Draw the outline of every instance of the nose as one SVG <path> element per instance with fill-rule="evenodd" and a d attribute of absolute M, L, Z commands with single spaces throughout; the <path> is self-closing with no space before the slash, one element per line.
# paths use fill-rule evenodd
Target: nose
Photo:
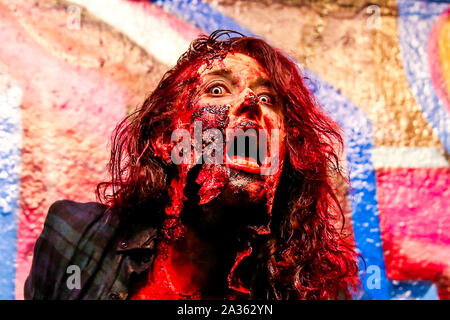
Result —
<path fill-rule="evenodd" d="M 248 119 L 259 120 L 262 114 L 262 112 L 259 103 L 259 98 L 252 90 L 248 89 L 248 90 L 244 91 L 237 102 L 235 103 L 233 108 L 230 113 L 236 117 L 245 115 Z"/>

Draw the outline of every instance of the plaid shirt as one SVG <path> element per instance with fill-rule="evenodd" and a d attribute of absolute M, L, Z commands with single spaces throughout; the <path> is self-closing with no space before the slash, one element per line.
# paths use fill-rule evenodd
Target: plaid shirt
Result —
<path fill-rule="evenodd" d="M 121 231 L 118 215 L 113 212 L 109 207 L 96 202 L 82 203 L 65 200 L 55 202 L 49 209 L 43 230 L 35 245 L 32 267 L 25 284 L 25 299 L 128 299 L 130 287 L 135 280 L 147 273 L 153 262 L 155 255 L 155 245 L 157 234 L 157 229 L 141 223 L 132 225 L 125 232 Z M 78 266 L 80 271 L 80 288 L 70 289 L 71 276 L 75 274 L 70 266 Z"/>

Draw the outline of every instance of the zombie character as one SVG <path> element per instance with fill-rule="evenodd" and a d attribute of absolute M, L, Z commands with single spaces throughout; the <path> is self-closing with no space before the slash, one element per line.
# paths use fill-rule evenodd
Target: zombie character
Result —
<path fill-rule="evenodd" d="M 343 147 L 339 128 L 322 112 L 306 87 L 296 64 L 279 50 L 260 39 L 222 31 L 194 40 L 188 51 L 181 56 L 175 67 L 168 71 L 140 108 L 121 122 L 113 135 L 111 156 L 109 164 L 110 180 L 99 184 L 97 190 L 99 202 L 83 203 L 59 200 L 50 207 L 43 232 L 36 243 L 32 268 L 25 286 L 25 298 L 30 299 L 325 299 L 349 298 L 358 284 L 357 255 L 336 222 L 343 216 L 332 177 L 342 177 L 337 148 Z M 75 280 L 74 265 L 79 269 L 79 284 Z"/>

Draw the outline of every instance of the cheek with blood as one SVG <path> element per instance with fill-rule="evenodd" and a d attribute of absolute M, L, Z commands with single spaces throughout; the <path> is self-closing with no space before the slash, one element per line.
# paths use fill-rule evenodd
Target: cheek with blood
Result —
<path fill-rule="evenodd" d="M 200 198 L 199 205 L 205 204 L 211 201 L 221 193 L 228 182 L 230 174 L 228 168 L 222 164 L 203 164 L 195 183 L 200 184 L 200 188 L 198 194 Z M 202 125 L 202 130 L 217 129 L 221 131 L 223 136 L 224 131 L 228 125 L 229 122 L 228 113 L 230 106 L 228 105 L 207 105 L 200 107 L 194 107 L 195 110 L 191 118 L 191 122 L 200 121 Z M 224 144 L 221 149 L 224 150 Z"/>
<path fill-rule="evenodd" d="M 188 111 L 181 113 L 174 128 L 184 128 L 186 123 L 190 123 L 190 131 L 194 134 L 194 122 L 201 122 L 203 131 L 214 128 L 219 130 L 223 133 L 228 124 L 228 115 L 229 105 L 221 105 L 217 106 L 211 105 L 205 106 L 196 106 L 192 107 L 192 111 Z M 224 165 L 216 164 L 203 164 L 196 181 L 200 186 L 199 194 L 200 198 L 200 204 L 204 204 L 209 202 L 219 195 L 229 180 L 229 171 Z M 166 212 L 167 216 L 175 218 L 181 213 L 183 206 L 183 202 L 185 199 L 184 191 L 187 181 L 187 175 L 196 162 L 194 158 L 194 152 L 192 152 L 192 160 L 188 163 L 182 163 L 177 166 L 178 175 L 171 182 L 169 189 L 170 203 L 166 208 Z M 192 150 L 196 149 L 195 142 L 196 137 L 192 137 Z"/>
<path fill-rule="evenodd" d="M 214 128 L 218 129 L 223 132 L 228 125 L 229 122 L 228 113 L 230 105 L 207 105 L 205 106 L 195 106 L 191 118 L 191 122 L 194 123 L 194 121 L 201 121 L 203 130 Z"/>

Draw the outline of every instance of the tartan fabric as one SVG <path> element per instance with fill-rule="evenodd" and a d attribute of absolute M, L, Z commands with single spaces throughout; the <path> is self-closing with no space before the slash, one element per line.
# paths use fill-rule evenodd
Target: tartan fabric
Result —
<path fill-rule="evenodd" d="M 105 205 L 96 202 L 82 203 L 66 200 L 54 202 L 49 209 L 44 228 L 35 245 L 33 262 L 30 273 L 25 284 L 25 299 L 34 299 L 38 300 L 47 299 L 128 299 L 133 281 L 150 269 L 155 255 L 154 251 L 157 234 L 157 228 L 140 224 L 131 225 L 126 232 L 121 232 L 122 228 L 119 217 L 112 209 Z M 70 266 L 80 267 L 80 287 L 71 289 L 68 280 L 74 273 Z"/>

